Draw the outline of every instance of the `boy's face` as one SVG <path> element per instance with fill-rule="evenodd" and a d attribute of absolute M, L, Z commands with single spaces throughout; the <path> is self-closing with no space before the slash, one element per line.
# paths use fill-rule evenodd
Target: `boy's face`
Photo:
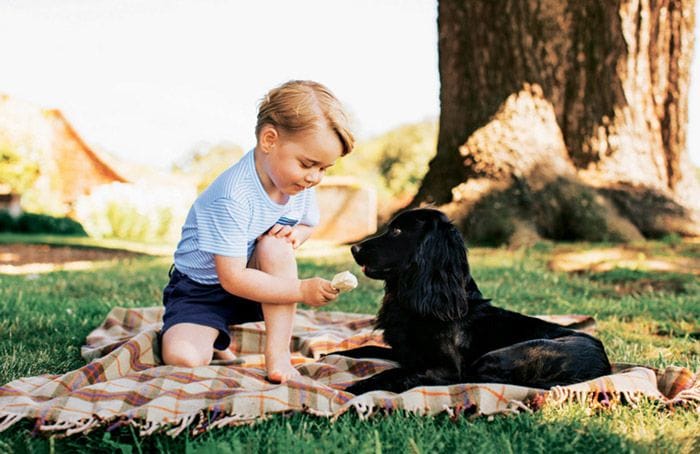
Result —
<path fill-rule="evenodd" d="M 271 126 L 272 131 L 263 129 L 261 133 L 263 151 L 266 157 L 263 164 L 263 172 L 273 187 L 268 187 L 263 180 L 263 184 L 268 192 L 276 190 L 286 195 L 293 195 L 318 184 L 327 170 L 342 154 L 343 149 L 342 144 L 336 133 L 325 125 L 313 129 L 292 134 L 282 131 Z M 270 136 L 264 135 L 272 132 Z"/>

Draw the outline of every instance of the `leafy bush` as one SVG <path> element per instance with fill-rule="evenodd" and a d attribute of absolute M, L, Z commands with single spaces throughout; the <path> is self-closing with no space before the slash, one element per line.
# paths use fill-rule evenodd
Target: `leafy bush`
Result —
<path fill-rule="evenodd" d="M 0 145 L 0 184 L 8 185 L 13 192 L 23 192 L 32 185 L 39 175 L 39 167 L 38 163 L 31 159 L 27 158 L 20 153 L 8 147 Z"/>
<path fill-rule="evenodd" d="M 61 191 L 57 189 L 57 183 L 51 175 L 41 175 L 36 181 L 33 186 L 21 194 L 21 207 L 24 212 L 44 214 L 55 217 L 66 217 L 71 211 L 71 206 L 61 197 Z"/>
<path fill-rule="evenodd" d="M 180 230 L 195 195 L 193 189 L 176 187 L 147 187 L 135 184 L 115 183 L 99 187 L 89 195 L 82 197 L 76 202 L 75 209 L 76 216 L 91 237 L 106 238 L 115 238 L 148 242 L 175 241 L 179 238 Z"/>
<path fill-rule="evenodd" d="M 0 232 L 9 232 L 41 234 L 79 235 L 86 236 L 86 233 L 81 224 L 69 218 L 63 217 L 54 217 L 42 214 L 28 213 L 23 213 L 17 218 L 13 218 L 5 209 L 0 212 Z"/>
<path fill-rule="evenodd" d="M 0 232 L 16 232 L 17 227 L 17 223 L 15 218 L 6 210 L 0 210 Z"/>

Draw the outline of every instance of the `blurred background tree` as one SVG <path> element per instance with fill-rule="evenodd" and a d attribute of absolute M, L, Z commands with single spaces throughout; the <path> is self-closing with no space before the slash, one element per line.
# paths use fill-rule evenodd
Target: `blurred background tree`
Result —
<path fill-rule="evenodd" d="M 38 177 L 40 173 L 39 168 L 39 163 L 34 159 L 27 157 L 27 153 L 19 153 L 5 144 L 0 144 L 0 186 L 7 186 L 10 192 L 20 194 L 24 192 L 31 187 Z"/>
<path fill-rule="evenodd" d="M 239 160 L 244 155 L 244 150 L 238 145 L 228 142 L 222 142 L 216 144 L 202 143 L 195 147 L 191 152 L 178 162 L 173 165 L 172 170 L 175 173 L 191 175 L 195 175 L 197 179 L 197 192 L 200 193 L 210 185 L 213 180 L 225 170 Z"/>
<path fill-rule="evenodd" d="M 41 113 L 23 103 L 11 102 L 7 96 L 0 94 L 0 187 L 4 186 L 7 191 L 16 194 L 22 194 L 32 187 L 41 173 L 41 164 L 46 161 L 47 151 L 51 147 L 50 131 L 45 127 Z"/>
<path fill-rule="evenodd" d="M 338 160 L 328 172 L 328 177 L 349 176 L 377 189 L 380 221 L 384 220 L 398 208 L 406 205 L 414 197 L 427 170 L 430 159 L 434 156 L 437 142 L 437 122 L 434 118 L 422 122 L 403 125 L 375 137 L 358 142 L 352 153 Z M 201 143 L 171 168 L 175 174 L 193 176 L 197 181 L 197 192 L 201 193 L 218 176 L 242 157 L 245 152 L 241 146 L 228 142 L 216 143 L 218 144 Z"/>
<path fill-rule="evenodd" d="M 414 197 L 427 170 L 430 159 L 434 156 L 437 142 L 437 120 L 426 120 L 421 122 L 403 125 L 370 139 L 359 142 L 351 154 L 338 160 L 328 173 L 329 176 L 351 176 L 377 189 L 378 199 L 379 223 L 384 222 L 393 212 L 407 204 Z"/>
<path fill-rule="evenodd" d="M 545 0 L 530 2 L 519 0 L 440 0 L 438 14 L 441 117 L 437 153 L 412 205 L 435 203 L 451 214 L 471 241 L 526 243 L 542 237 L 566 240 L 631 240 L 668 234 L 700 235 L 700 189 L 685 146 L 690 63 L 693 51 L 694 0 L 669 0 L 653 2 L 630 0 L 601 1 Z"/>

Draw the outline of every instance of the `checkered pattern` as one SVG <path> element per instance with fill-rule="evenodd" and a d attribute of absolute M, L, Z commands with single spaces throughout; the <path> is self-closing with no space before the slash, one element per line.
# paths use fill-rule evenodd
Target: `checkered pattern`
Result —
<path fill-rule="evenodd" d="M 295 411 L 336 418 L 351 409 L 364 418 L 376 412 L 398 409 L 429 415 L 446 412 L 452 415 L 463 413 L 487 415 L 537 409 L 542 406 L 577 400 L 592 406 L 607 406 L 620 402 L 632 403 L 645 396 L 669 405 L 688 405 L 700 409 L 700 385 L 695 374 L 683 368 L 671 367 L 660 370 L 618 364 L 613 375 L 549 391 L 501 384 L 458 384 L 450 386 L 418 387 L 400 394 L 379 391 L 355 396 L 342 390 L 349 383 L 396 366 L 386 361 L 348 358 L 336 355 L 321 357 L 324 353 L 367 345 L 382 345 L 381 331 L 372 330 L 373 318 L 367 315 L 298 310 L 292 347 L 295 352 L 293 362 L 303 377 L 281 385 L 266 383 L 263 358 L 264 326 L 261 322 L 232 327 L 233 343 L 245 364 L 234 366 L 213 365 L 195 368 L 164 366 L 159 358 L 157 332 L 161 324 L 162 308 L 127 309 L 114 307 L 102 325 L 89 335 L 81 353 L 90 362 L 82 368 L 60 375 L 45 375 L 19 379 L 0 387 L 0 432 L 24 417 L 36 421 L 36 431 L 55 431 L 67 435 L 88 431 L 98 426 L 115 427 L 128 424 L 135 426 L 143 436 L 163 429 L 173 436 L 188 428 L 195 434 L 219 426 L 253 422 L 270 414 Z M 569 326 L 590 330 L 594 326 L 591 318 L 579 316 L 546 317 Z"/>

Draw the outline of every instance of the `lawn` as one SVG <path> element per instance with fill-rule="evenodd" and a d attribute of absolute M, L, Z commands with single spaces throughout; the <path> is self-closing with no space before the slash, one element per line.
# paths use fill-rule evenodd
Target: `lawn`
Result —
<path fill-rule="evenodd" d="M 200 452 L 499 452 L 700 452 L 700 413 L 684 409 L 665 410 L 648 401 L 635 407 L 621 406 L 595 413 L 574 404 L 527 414 L 482 418 L 421 417 L 409 414 L 376 415 L 366 422 L 348 413 L 335 422 L 307 415 L 276 416 L 252 426 L 221 428 L 192 439 L 185 434 L 173 439 L 162 434 L 141 438 L 127 427 L 109 433 L 100 428 L 88 434 L 59 439 L 32 435 L 32 422 L 23 421 L 0 435 L 0 452 L 61 452 L 74 451 L 147 452 L 154 450 Z M 643 257 L 700 260 L 700 244 L 672 240 L 634 245 L 633 249 L 640 259 L 638 269 L 613 269 L 608 271 L 567 273 L 551 271 L 547 264 L 557 253 L 582 251 L 611 245 L 539 244 L 532 248 L 513 251 L 491 248 L 472 248 L 469 259 L 482 292 L 500 306 L 530 314 L 583 313 L 597 318 L 599 334 L 613 362 L 638 363 L 659 367 L 673 364 L 700 371 L 700 286 L 696 275 L 680 272 L 663 272 L 643 269 Z M 169 257 L 131 258 L 92 270 L 9 276 L 0 274 L 0 382 L 4 383 L 20 377 L 49 373 L 62 373 L 84 364 L 78 352 L 87 334 L 102 321 L 112 306 L 156 306 L 167 279 Z M 321 275 L 329 278 L 346 268 L 360 275 L 345 247 L 327 255 L 311 249 L 300 260 L 301 276 Z M 374 313 L 383 292 L 380 283 L 360 277 L 360 288 L 341 297 L 331 310 Z"/>

